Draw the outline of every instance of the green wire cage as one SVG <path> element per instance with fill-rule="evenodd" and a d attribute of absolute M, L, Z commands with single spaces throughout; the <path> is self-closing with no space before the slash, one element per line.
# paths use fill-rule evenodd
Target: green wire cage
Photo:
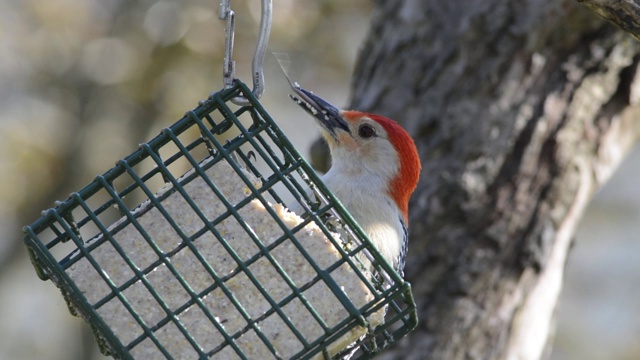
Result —
<path fill-rule="evenodd" d="M 145 358 L 261 358 L 327 359 L 345 353 L 344 348 L 354 349 L 356 358 L 369 358 L 391 345 L 417 326 L 417 316 L 410 286 L 387 264 L 344 208 L 295 149 L 244 83 L 237 81 L 233 87 L 214 94 L 160 134 L 66 200 L 43 212 L 41 218 L 25 228 L 24 240 L 39 278 L 52 281 L 60 289 L 71 311 L 88 322 L 103 353 L 122 359 Z M 238 95 L 249 99 L 250 105 L 232 109 L 227 104 Z M 303 217 L 296 217 L 278 204 L 299 204 Z M 373 277 L 362 264 L 364 258 L 376 265 Z"/>

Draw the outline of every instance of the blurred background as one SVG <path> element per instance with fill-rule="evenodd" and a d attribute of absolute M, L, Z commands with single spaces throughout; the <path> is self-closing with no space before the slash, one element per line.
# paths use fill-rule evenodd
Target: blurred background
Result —
<path fill-rule="evenodd" d="M 40 212 L 79 189 L 148 140 L 222 86 L 222 62 L 224 46 L 224 22 L 217 19 L 217 1 L 31 0 L 2 0 L 0 8 L 0 359 L 101 359 L 87 325 L 69 314 L 62 296 L 52 283 L 38 280 L 22 244 L 21 227 L 38 219 Z M 640 240 L 640 185 L 640 149 L 636 149 L 591 204 L 579 229 L 569 259 L 559 311 L 557 333 L 551 358 L 556 359 L 640 359 Z M 297 81 L 337 105 L 347 105 L 351 73 L 357 52 L 368 28 L 371 5 L 369 0 L 278 0 L 274 2 L 274 15 L 269 52 L 287 52 L 292 58 Z M 311 119 L 288 98 L 288 86 L 273 56 L 266 56 L 266 92 L 261 102 L 304 155 L 317 134 Z M 260 13 L 260 1 L 234 0 L 230 2 L 237 15 L 235 54 L 238 77 L 248 82 Z"/>

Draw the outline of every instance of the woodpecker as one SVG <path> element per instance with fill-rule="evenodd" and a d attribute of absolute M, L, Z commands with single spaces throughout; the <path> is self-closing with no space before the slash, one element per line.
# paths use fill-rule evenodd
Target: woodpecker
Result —
<path fill-rule="evenodd" d="M 421 164 L 414 141 L 404 129 L 394 121 L 383 116 L 356 111 L 340 110 L 321 98 L 295 84 L 293 88 L 295 93 L 291 98 L 313 116 L 330 148 L 332 164 L 329 170 L 321 179 L 329 187 L 361 227 L 388 263 L 402 276 L 408 247 L 408 205 L 410 197 L 417 185 L 421 168 Z"/>

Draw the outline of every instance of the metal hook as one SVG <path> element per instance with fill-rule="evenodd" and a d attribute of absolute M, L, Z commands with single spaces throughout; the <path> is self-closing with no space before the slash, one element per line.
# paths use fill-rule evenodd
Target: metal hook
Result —
<path fill-rule="evenodd" d="M 255 97 L 259 99 L 262 95 L 264 91 L 264 78 L 263 65 L 269 39 L 272 20 L 272 0 L 261 0 L 262 9 L 257 44 L 252 63 L 252 75 L 253 87 L 252 92 Z M 225 29 L 225 52 L 223 66 L 223 81 L 225 89 L 232 87 L 235 79 L 235 61 L 232 60 L 234 42 L 235 24 L 235 13 L 230 7 L 230 0 L 220 0 L 219 13 L 219 19 L 227 21 Z M 242 106 L 249 105 L 249 100 L 241 95 L 231 100 L 234 104 Z"/>

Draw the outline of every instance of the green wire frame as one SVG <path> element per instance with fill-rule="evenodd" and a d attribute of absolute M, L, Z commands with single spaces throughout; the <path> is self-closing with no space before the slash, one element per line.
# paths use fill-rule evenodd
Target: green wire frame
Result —
<path fill-rule="evenodd" d="M 390 346 L 417 326 L 417 315 L 410 284 L 402 279 L 381 256 L 339 201 L 321 181 L 310 166 L 295 149 L 244 83 L 236 81 L 235 86 L 212 95 L 159 135 L 122 160 L 114 167 L 55 207 L 44 211 L 41 218 L 24 228 L 26 245 L 37 273 L 42 280 L 52 280 L 60 289 L 74 315 L 81 315 L 91 326 L 102 351 L 116 358 L 133 359 L 129 351 L 144 340 L 150 339 L 165 357 L 173 358 L 153 332 L 172 321 L 202 359 L 213 356 L 226 345 L 230 345 L 241 359 L 248 358 L 234 342 L 248 330 L 254 330 L 275 358 L 279 355 L 255 323 L 276 312 L 305 346 L 293 359 L 309 359 L 322 353 L 327 358 L 326 346 L 357 326 L 368 326 L 366 317 L 387 306 L 385 321 L 362 340 L 355 358 L 369 358 Z M 182 238 L 180 248 L 189 247 L 214 280 L 208 288 L 198 293 L 194 292 L 169 260 L 179 249 L 164 253 L 136 220 L 141 214 L 130 211 L 148 199 L 151 207 L 156 207 Z M 230 276 L 220 278 L 192 244 L 206 231 L 211 231 L 238 264 L 237 269 L 244 272 L 269 302 L 271 309 L 260 318 L 251 318 L 224 283 Z M 311 305 L 304 303 L 309 311 L 323 327 L 325 335 L 308 342 L 280 309 L 294 298 L 303 298 L 300 293 L 318 281 L 324 281 L 351 316 L 330 329 L 323 323 Z M 354 306 L 331 277 L 331 271 L 346 263 L 356 270 L 355 254 L 368 250 L 375 260 L 377 272 L 392 280 L 384 286 L 374 283 L 358 270 L 358 275 L 374 295 L 374 300 L 359 309 Z M 297 288 L 268 252 L 286 239 L 292 241 L 318 274 L 313 282 Z M 342 255 L 342 259 L 326 269 L 321 269 L 297 241 L 295 233 L 310 222 L 315 222 Z M 227 202 L 203 171 L 225 159 L 243 180 L 252 193 L 234 207 Z M 242 220 L 237 210 L 257 198 L 283 230 L 284 235 L 266 247 Z M 214 349 L 203 349 L 178 319 L 181 312 L 195 304 L 199 306 L 224 337 L 225 343 Z M 119 299 L 144 332 L 131 342 L 123 343 L 96 311 L 115 296 Z M 241 331 L 229 335 L 202 303 L 204 297 L 216 288 L 222 289 L 248 323 Z M 158 256 L 158 260 L 143 269 L 138 268 L 113 238 L 113 234 L 127 225 L 135 226 Z M 67 273 L 68 268 L 83 258 L 89 261 L 109 287 L 109 294 L 92 305 Z M 170 309 L 146 278 L 151 271 L 162 264 L 166 265 L 189 295 L 191 300 L 176 309 Z M 160 323 L 149 327 L 128 302 L 122 291 L 141 281 L 167 314 Z M 135 276 L 124 284 L 117 286 L 104 274 L 91 254 L 92 250 L 107 241 L 111 243 Z M 225 204 L 228 212 L 212 221 L 205 216 L 189 197 L 182 185 L 200 176 Z M 206 225 L 200 232 L 188 237 L 163 208 L 160 201 L 178 191 Z M 232 247 L 215 228 L 225 217 L 235 217 L 261 251 L 244 263 L 234 252 Z M 292 294 L 277 303 L 265 290 L 247 268 L 262 257 L 267 258 L 292 289 Z M 286 194 L 304 206 L 307 214 L 304 222 L 293 229 L 288 229 L 266 202 L 285 203 L 279 194 Z M 344 250 L 341 242 L 330 235 L 331 228 L 322 220 L 331 212 L 359 241 L 360 245 Z M 249 99 L 251 105 L 232 110 L 226 104 L 240 94 Z M 263 183 L 257 189 L 242 172 L 240 166 L 250 169 Z M 154 184 L 172 183 L 172 189 L 157 197 Z M 239 135 L 228 141 L 219 140 L 220 136 L 231 130 L 239 131 Z M 106 229 L 120 218 L 126 219 L 114 229 Z M 183 179 L 184 167 L 196 169 Z M 305 190 L 311 187 L 315 195 L 310 198 Z M 203 166 L 202 159 L 214 158 Z"/>

